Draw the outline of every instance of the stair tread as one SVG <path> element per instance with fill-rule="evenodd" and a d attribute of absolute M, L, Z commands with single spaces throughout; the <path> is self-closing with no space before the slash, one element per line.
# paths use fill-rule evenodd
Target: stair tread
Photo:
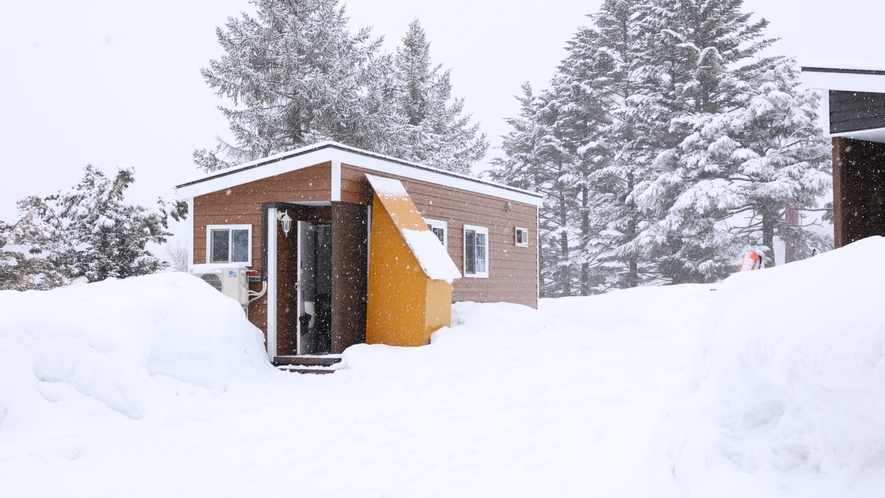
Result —
<path fill-rule="evenodd" d="M 317 368 L 290 366 L 280 366 L 279 369 L 283 371 L 296 373 L 309 374 L 330 374 L 334 373 L 340 369 L 322 368 Z"/>
<path fill-rule="evenodd" d="M 331 366 L 340 363 L 341 359 L 340 355 L 284 355 L 280 356 L 275 356 L 272 363 L 276 366 L 286 365 L 303 366 Z"/>

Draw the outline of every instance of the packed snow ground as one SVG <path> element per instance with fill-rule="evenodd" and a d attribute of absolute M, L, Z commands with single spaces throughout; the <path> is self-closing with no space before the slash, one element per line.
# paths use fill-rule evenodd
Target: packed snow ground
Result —
<path fill-rule="evenodd" d="M 345 352 L 346 369 L 327 377 L 280 373 L 267 364 L 260 333 L 244 320 L 237 305 L 192 276 L 171 274 L 77 286 L 46 292 L 0 292 L 0 495 L 5 497 L 74 496 L 307 496 L 332 497 L 593 496 L 701 497 L 880 496 L 885 488 L 885 316 L 885 239 L 873 238 L 804 262 L 737 275 L 720 284 L 635 289 L 596 297 L 544 300 L 539 311 L 508 304 L 458 304 L 452 327 L 435 333 L 431 346 L 410 348 L 359 345 Z"/>

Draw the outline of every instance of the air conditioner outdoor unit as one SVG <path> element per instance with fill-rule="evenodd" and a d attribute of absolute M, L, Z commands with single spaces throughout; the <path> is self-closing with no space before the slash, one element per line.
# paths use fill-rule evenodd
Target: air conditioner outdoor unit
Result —
<path fill-rule="evenodd" d="M 250 297 L 248 287 L 247 271 L 244 267 L 233 265 L 205 264 L 193 265 L 190 270 L 192 274 L 200 278 L 227 296 L 235 300 L 244 307 L 248 305 Z"/>

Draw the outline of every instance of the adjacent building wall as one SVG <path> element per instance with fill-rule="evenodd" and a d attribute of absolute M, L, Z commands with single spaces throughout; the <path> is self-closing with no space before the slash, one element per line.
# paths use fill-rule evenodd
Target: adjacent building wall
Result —
<path fill-rule="evenodd" d="M 840 247 L 863 238 L 875 235 L 885 236 L 885 144 L 836 136 L 833 140 L 834 235 L 835 246 Z"/>

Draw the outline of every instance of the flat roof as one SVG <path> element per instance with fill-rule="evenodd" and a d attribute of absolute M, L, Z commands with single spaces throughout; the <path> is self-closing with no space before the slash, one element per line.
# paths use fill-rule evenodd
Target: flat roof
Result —
<path fill-rule="evenodd" d="M 212 172 L 176 186 L 178 199 L 185 199 L 199 196 L 330 161 L 333 165 L 333 190 L 336 186 L 335 165 L 339 166 L 337 186 L 340 190 L 340 165 L 345 164 L 382 173 L 386 173 L 511 200 L 541 206 L 543 198 L 542 194 L 419 164 L 359 149 L 335 142 L 319 142 L 305 147 L 263 158 L 230 168 Z M 332 200 L 339 200 L 335 194 L 331 192 Z"/>

